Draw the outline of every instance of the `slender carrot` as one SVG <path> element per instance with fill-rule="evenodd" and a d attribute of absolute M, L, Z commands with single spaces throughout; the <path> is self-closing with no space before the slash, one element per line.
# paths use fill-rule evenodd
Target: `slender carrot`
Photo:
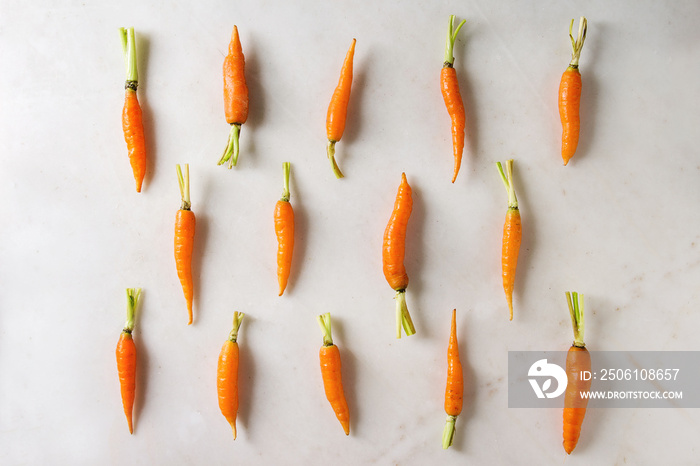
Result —
<path fill-rule="evenodd" d="M 572 45 L 572 60 L 562 76 L 559 89 L 558 105 L 563 129 L 562 138 L 562 156 L 565 166 L 575 153 L 578 144 L 580 128 L 580 118 L 579 114 L 582 83 L 579 69 L 579 59 L 586 35 L 587 27 L 587 21 L 585 17 L 581 17 L 579 23 L 579 29 L 576 41 L 572 34 L 574 19 L 571 20 L 569 34 Z"/>
<path fill-rule="evenodd" d="M 185 172 L 184 178 L 179 164 L 176 166 L 182 202 L 181 207 L 176 214 L 174 244 L 174 251 L 177 273 L 180 280 L 184 295 L 186 300 L 189 317 L 188 325 L 192 323 L 193 319 L 192 306 L 194 290 L 192 273 L 191 268 L 195 229 L 195 214 L 190 210 L 191 206 L 190 199 L 189 168 L 188 164 L 184 164 Z"/>
<path fill-rule="evenodd" d="M 497 166 L 501 177 L 508 193 L 508 209 L 504 225 L 502 245 L 502 268 L 503 286 L 508 304 L 510 315 L 510 320 L 513 320 L 513 311 L 512 296 L 514 288 L 515 275 L 522 234 L 520 213 L 513 183 L 513 159 L 506 161 L 506 165 L 507 177 L 504 172 L 501 163 L 497 161 Z"/>
<path fill-rule="evenodd" d="M 131 288 L 126 288 L 127 302 L 127 320 L 123 329 L 120 335 L 116 349 L 116 356 L 122 402 L 130 433 L 133 434 L 133 429 L 132 416 L 135 397 L 136 365 L 136 350 L 132 335 L 135 323 L 135 312 L 141 292 L 140 288 L 135 289 Z"/>
<path fill-rule="evenodd" d="M 234 26 L 230 42 L 228 54 L 225 58 L 223 67 L 224 87 L 224 101 L 226 121 L 231 125 L 230 133 L 226 147 L 218 165 L 222 165 L 228 161 L 230 169 L 237 164 L 239 152 L 239 136 L 242 124 L 247 121 L 249 104 L 248 89 L 244 75 L 245 60 L 238 33 L 237 26 Z"/>
<path fill-rule="evenodd" d="M 454 183 L 459 171 L 464 147 L 465 131 L 465 111 L 459 88 L 456 72 L 453 66 L 454 62 L 453 50 L 457 35 L 466 20 L 462 20 L 455 30 L 454 25 L 455 15 L 450 15 L 445 54 L 444 63 L 441 71 L 440 80 L 442 93 L 445 104 L 452 123 L 451 129 L 453 146 L 454 166 L 452 183 Z"/>
<path fill-rule="evenodd" d="M 403 172 L 402 179 L 396 198 L 393 211 L 384 233 L 382 254 L 384 275 L 388 283 L 396 292 L 396 332 L 397 338 L 401 338 L 401 331 L 402 325 L 407 337 L 415 334 L 415 329 L 406 304 L 405 293 L 409 279 L 404 266 L 406 227 L 412 210 L 412 191 Z"/>
<path fill-rule="evenodd" d="M 583 397 L 580 393 L 590 391 L 591 381 L 581 379 L 582 373 L 591 371 L 591 363 L 590 354 L 586 348 L 583 340 L 584 332 L 584 298 L 582 294 L 566 292 L 566 295 L 574 332 L 574 341 L 567 354 L 566 369 L 568 382 L 565 394 L 565 402 L 563 414 L 563 445 L 566 452 L 570 454 L 576 446 L 580 435 L 581 427 L 586 412 L 588 397 Z"/>
<path fill-rule="evenodd" d="M 146 168 L 146 153 L 141 108 L 137 98 L 138 76 L 136 57 L 134 28 L 120 28 L 120 32 L 126 68 L 126 79 L 125 86 L 126 92 L 122 115 L 122 125 L 136 187 L 137 192 L 141 191 Z"/>
<path fill-rule="evenodd" d="M 341 71 L 340 78 L 329 105 L 327 113 L 326 126 L 328 142 L 327 149 L 327 155 L 331 163 L 332 169 L 337 179 L 344 176 L 337 165 L 335 158 L 335 144 L 341 139 L 345 126 L 353 76 L 353 61 L 356 39 L 353 38 L 352 43 L 346 55 Z"/>
<path fill-rule="evenodd" d="M 447 356 L 448 367 L 447 372 L 447 380 L 445 396 L 445 410 L 448 416 L 444 430 L 442 441 L 443 449 L 447 449 L 453 442 L 456 417 L 461 413 L 463 405 L 463 392 L 464 386 L 462 366 L 459 357 L 459 351 L 456 330 L 456 309 L 453 310 L 450 335 Z"/>
<path fill-rule="evenodd" d="M 238 395 L 238 381 L 239 349 L 237 341 L 238 331 L 245 313 L 234 312 L 233 327 L 226 342 L 223 345 L 219 356 L 217 370 L 217 388 L 219 405 L 221 412 L 231 426 L 235 441 L 237 435 L 236 426 L 236 420 L 239 402 Z"/>
<path fill-rule="evenodd" d="M 294 244 L 294 213 L 290 201 L 289 181 L 291 166 L 290 162 L 284 162 L 283 166 L 284 172 L 284 188 L 282 198 L 276 202 L 274 217 L 275 230 L 278 242 L 277 259 L 277 275 L 279 287 L 279 296 L 281 296 L 286 288 L 290 273 Z"/>
<path fill-rule="evenodd" d="M 331 329 L 331 317 L 329 312 L 316 317 L 323 332 L 323 344 L 319 353 L 321 370 L 325 394 L 333 409 L 337 418 L 341 424 L 346 435 L 349 435 L 350 426 L 349 421 L 349 410 L 344 393 L 341 372 L 341 363 L 339 350 L 337 346 L 333 344 Z"/>

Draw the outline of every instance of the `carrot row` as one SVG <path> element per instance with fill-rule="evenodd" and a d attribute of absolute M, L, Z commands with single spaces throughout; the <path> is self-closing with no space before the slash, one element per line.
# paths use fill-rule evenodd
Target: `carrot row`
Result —
<path fill-rule="evenodd" d="M 234 25 L 226 57 L 223 64 L 224 106 L 226 121 L 231 127 L 227 144 L 218 164 L 228 163 L 229 169 L 237 164 L 239 152 L 239 138 L 242 125 L 247 121 L 249 108 L 249 94 L 245 76 L 245 59 L 237 27 Z M 126 71 L 126 92 L 122 115 L 122 125 L 137 192 L 141 191 L 146 169 L 146 153 L 142 115 L 137 96 L 138 77 L 134 28 L 120 28 Z M 572 31 L 574 20 L 570 23 L 569 34 L 572 45 L 572 58 L 560 81 L 558 105 L 562 127 L 562 156 L 565 166 L 577 150 L 580 130 L 580 119 L 579 114 L 582 83 L 579 69 L 579 61 L 587 30 L 587 19 L 581 16 L 577 38 L 573 37 Z M 463 20 L 454 28 L 455 16 L 450 14 L 443 66 L 440 75 L 440 85 L 444 102 L 451 120 L 452 139 L 454 163 L 452 183 L 454 183 L 459 172 L 464 148 L 465 130 L 465 110 L 454 65 L 454 48 L 457 35 L 467 20 Z M 353 77 L 353 64 L 356 40 L 353 39 L 342 66 L 338 83 L 331 98 L 326 117 L 327 153 L 333 172 L 338 179 L 344 176 L 337 164 L 335 157 L 335 145 L 342 137 L 345 127 Z"/>

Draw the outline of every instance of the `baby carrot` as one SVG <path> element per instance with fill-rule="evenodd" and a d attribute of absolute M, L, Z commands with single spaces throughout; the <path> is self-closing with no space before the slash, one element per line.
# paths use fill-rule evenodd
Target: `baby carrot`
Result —
<path fill-rule="evenodd" d="M 275 230 L 278 242 L 277 259 L 277 274 L 279 289 L 279 297 L 283 294 L 286 287 L 290 273 L 294 244 L 294 213 L 290 201 L 289 181 L 291 166 L 289 162 L 284 162 L 283 166 L 284 172 L 284 188 L 282 198 L 276 202 L 274 217 Z"/>
<path fill-rule="evenodd" d="M 587 27 L 587 21 L 585 17 L 580 17 L 577 40 L 573 38 L 572 31 L 574 20 L 571 20 L 569 33 L 573 49 L 571 62 L 563 74 L 560 82 L 558 104 L 563 129 L 562 138 L 562 156 L 565 166 L 575 153 L 579 139 L 580 125 L 580 118 L 579 113 L 582 83 L 579 69 L 579 59 L 586 35 Z"/>
<path fill-rule="evenodd" d="M 396 332 L 397 338 L 401 338 L 401 330 L 402 326 L 407 336 L 415 335 L 415 329 L 406 304 L 405 293 L 409 279 L 404 266 L 406 227 L 412 210 L 412 191 L 403 172 L 402 179 L 396 198 L 393 211 L 384 233 L 382 254 L 384 275 L 389 284 L 396 292 Z"/>
<path fill-rule="evenodd" d="M 513 182 L 513 159 L 506 161 L 506 165 L 507 177 L 504 172 L 501 163 L 497 161 L 497 166 L 501 177 L 508 193 L 508 209 L 504 225 L 502 245 L 502 268 L 503 286 L 506 296 L 510 313 L 510 320 L 513 320 L 513 312 L 512 297 L 519 250 L 521 242 L 521 218 Z"/>
<path fill-rule="evenodd" d="M 341 363 L 339 350 L 337 346 L 333 344 L 331 329 L 331 317 L 329 312 L 316 317 L 323 332 L 323 344 L 319 353 L 321 370 L 325 394 L 333 409 L 337 418 L 341 424 L 346 435 L 349 435 L 349 410 L 344 393 L 341 372 Z"/>
<path fill-rule="evenodd" d="M 452 122 L 451 126 L 453 147 L 454 165 L 452 184 L 454 183 L 459 171 L 464 147 L 465 131 L 465 111 L 459 88 L 456 72 L 453 66 L 454 62 L 453 50 L 457 35 L 462 26 L 465 24 L 466 20 L 462 20 L 454 30 L 454 15 L 450 15 L 446 46 L 444 63 L 441 71 L 440 80 L 443 98 Z"/>
<path fill-rule="evenodd" d="M 239 152 L 239 136 L 242 124 L 247 122 L 249 101 L 248 96 L 248 89 L 244 75 L 245 60 L 238 33 L 237 26 L 234 26 L 230 42 L 228 54 L 225 58 L 223 67 L 224 87 L 224 103 L 226 120 L 231 126 L 228 142 L 223 154 L 217 165 L 221 165 L 228 161 L 230 169 L 237 164 Z"/>
<path fill-rule="evenodd" d="M 238 408 L 238 381 L 239 349 L 237 341 L 238 331 L 245 313 L 234 312 L 233 327 L 226 342 L 224 344 L 220 352 L 217 369 L 217 388 L 220 411 L 232 427 L 234 441 L 237 435 L 236 426 L 236 420 Z"/>
<path fill-rule="evenodd" d="M 134 28 L 120 28 L 120 32 L 127 73 L 125 86 L 126 92 L 122 115 L 122 127 L 135 182 L 137 192 L 141 191 L 146 168 L 146 155 L 141 108 L 137 98 L 138 76 L 136 57 Z"/>
<path fill-rule="evenodd" d="M 456 308 L 452 315 L 451 328 L 447 356 L 448 367 L 447 374 L 447 380 L 445 396 L 445 410 L 448 416 L 444 430 L 442 441 L 443 449 L 447 449 L 453 442 L 456 417 L 461 413 L 463 405 L 463 390 L 464 386 L 462 366 L 459 357 L 459 353 L 458 342 L 456 332 Z"/>
<path fill-rule="evenodd" d="M 133 429 L 132 416 L 135 397 L 136 367 L 136 350 L 132 335 L 135 323 L 135 311 L 141 291 L 141 289 L 126 288 L 127 300 L 127 320 L 119 339 L 116 349 L 116 354 L 117 366 L 120 383 L 121 396 L 125 415 L 128 423 L 129 432 L 133 435 Z"/>
<path fill-rule="evenodd" d="M 195 215 L 190 209 L 191 205 L 190 201 L 189 164 L 185 164 L 185 173 L 184 178 L 179 164 L 176 166 L 182 202 L 181 207 L 176 214 L 174 244 L 174 251 L 177 273 L 180 280 L 184 295 L 186 300 L 189 317 L 188 325 L 192 323 L 193 319 L 192 307 L 194 288 L 191 268 L 195 229 Z"/>
<path fill-rule="evenodd" d="M 570 454 L 576 446 L 580 435 L 581 427 L 587 408 L 588 398 L 581 396 L 580 393 L 590 391 L 591 381 L 582 379 L 581 375 L 584 371 L 591 372 L 591 362 L 590 355 L 583 340 L 584 332 L 584 305 L 583 296 L 575 292 L 571 293 L 565 292 L 571 317 L 574 334 L 574 341 L 567 354 L 566 367 L 568 382 L 565 394 L 565 401 L 563 415 L 563 445 L 566 452 Z"/>
<path fill-rule="evenodd" d="M 344 131 L 346 121 L 347 109 L 349 101 L 353 76 L 353 60 L 356 41 L 354 38 L 350 47 L 346 55 L 341 71 L 339 82 L 334 92 L 328 108 L 327 115 L 326 126 L 328 142 L 327 149 L 327 154 L 336 178 L 341 178 L 344 176 L 337 165 L 335 158 L 335 145 L 341 138 Z"/>

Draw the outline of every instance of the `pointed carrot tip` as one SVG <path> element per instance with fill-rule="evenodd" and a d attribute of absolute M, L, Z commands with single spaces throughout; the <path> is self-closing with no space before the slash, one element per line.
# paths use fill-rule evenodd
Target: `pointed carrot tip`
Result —
<path fill-rule="evenodd" d="M 347 436 L 349 436 L 350 429 L 349 422 L 347 421 L 345 422 L 341 422 L 341 424 L 343 428 L 346 435 Z"/>
<path fill-rule="evenodd" d="M 230 424 L 232 429 L 233 437 L 233 439 L 236 440 L 237 436 L 237 432 L 235 422 L 231 422 L 230 420 Z"/>

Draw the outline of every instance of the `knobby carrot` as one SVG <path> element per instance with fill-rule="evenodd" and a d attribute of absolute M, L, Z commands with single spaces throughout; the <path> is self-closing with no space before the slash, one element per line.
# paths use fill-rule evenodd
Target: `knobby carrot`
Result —
<path fill-rule="evenodd" d="M 571 317 L 574 334 L 574 341 L 567 354 L 566 367 L 568 382 L 565 394 L 565 401 L 563 413 L 563 445 L 566 452 L 570 454 L 576 446 L 580 435 L 581 427 L 587 409 L 588 397 L 581 396 L 581 392 L 589 392 L 592 381 L 580 378 L 582 373 L 591 371 L 591 358 L 583 340 L 584 332 L 584 303 L 582 294 L 565 292 Z"/>
<path fill-rule="evenodd" d="M 456 72 L 453 66 L 454 62 L 453 50 L 457 35 L 462 26 L 465 24 L 466 20 L 462 20 L 454 30 L 454 15 L 450 15 L 444 62 L 440 77 L 441 88 L 444 101 L 451 119 L 451 127 L 453 147 L 454 165 L 452 183 L 454 183 L 459 171 L 464 147 L 465 131 L 465 111 L 459 88 Z"/>
<path fill-rule="evenodd" d="M 186 300 L 189 318 L 188 325 L 192 323 L 193 319 L 192 306 L 194 290 L 192 273 L 191 268 L 195 229 L 195 215 L 191 210 L 190 195 L 189 172 L 189 165 L 185 164 L 185 173 L 184 178 L 180 165 L 176 166 L 182 202 L 181 207 L 176 214 L 174 244 L 174 252 L 177 272 L 183 291 Z"/>
<path fill-rule="evenodd" d="M 382 254 L 384 275 L 388 283 L 396 292 L 396 337 L 401 339 L 401 330 L 402 326 L 407 336 L 415 334 L 415 329 L 406 304 L 405 293 L 409 279 L 404 266 L 406 228 L 412 209 L 412 191 L 404 172 L 396 198 L 393 211 L 384 233 Z"/>
<path fill-rule="evenodd" d="M 122 127 L 135 182 L 137 192 L 141 191 L 146 168 L 146 153 L 141 108 L 137 98 L 138 76 L 136 57 L 134 28 L 120 28 L 120 32 L 126 67 L 126 81 L 125 86 L 126 92 L 122 115 Z"/>
<path fill-rule="evenodd" d="M 222 165 L 228 161 L 230 169 L 237 164 L 239 152 L 239 136 L 242 124 L 247 121 L 249 104 L 248 89 L 245 78 L 245 60 L 238 33 L 237 26 L 234 26 L 230 42 L 228 54 L 225 58 L 223 67 L 224 87 L 224 101 L 226 121 L 231 125 L 230 133 L 226 147 L 218 165 Z"/>
<path fill-rule="evenodd" d="M 349 435 L 350 426 L 349 423 L 349 410 L 344 393 L 341 372 L 341 363 L 339 350 L 337 346 L 333 344 L 331 329 L 331 317 L 329 312 L 316 317 L 323 332 L 323 345 L 320 350 L 319 354 L 322 377 L 326 396 L 332 407 L 338 420 L 341 424 L 346 435 Z"/>
<path fill-rule="evenodd" d="M 579 69 L 579 59 L 586 35 L 587 27 L 587 21 L 585 17 L 581 17 L 579 23 L 579 29 L 576 41 L 572 34 L 574 19 L 571 20 L 569 33 L 572 45 L 572 60 L 562 76 L 559 89 L 558 104 L 563 131 L 562 136 L 562 156 L 565 166 L 575 153 L 578 144 L 580 128 L 580 118 L 579 113 L 582 83 Z"/>
<path fill-rule="evenodd" d="M 126 288 L 127 302 L 127 320 L 119 338 L 116 350 L 116 355 L 117 365 L 123 408 L 128 424 L 129 432 L 133 435 L 133 429 L 132 416 L 135 397 L 136 367 L 136 350 L 132 335 L 135 324 L 135 312 L 139 297 L 140 297 L 141 289 Z"/>
<path fill-rule="evenodd" d="M 448 415 L 445 428 L 444 428 L 442 441 L 443 449 L 447 449 L 453 442 L 456 418 L 461 413 L 463 405 L 463 392 L 464 386 L 462 366 L 460 361 L 458 343 L 456 331 L 456 308 L 452 315 L 451 328 L 447 356 L 447 380 L 445 396 L 445 410 Z"/>
<path fill-rule="evenodd" d="M 238 395 L 238 383 L 239 349 L 237 341 L 238 331 L 245 313 L 234 312 L 233 327 L 227 340 L 222 347 L 219 356 L 217 370 L 217 388 L 220 411 L 229 423 L 232 429 L 234 440 L 237 438 L 236 420 L 239 402 Z"/>
<path fill-rule="evenodd" d="M 294 213 L 290 201 L 289 181 L 291 166 L 290 162 L 284 162 L 283 166 L 284 174 L 284 188 L 282 198 L 276 202 L 274 217 L 275 230 L 278 242 L 277 259 L 277 274 L 279 289 L 279 296 L 281 296 L 286 288 L 291 268 L 294 244 Z"/>
<path fill-rule="evenodd" d="M 504 172 L 501 163 L 497 161 L 497 166 L 501 177 L 508 193 L 508 209 L 505 220 L 503 232 L 502 249 L 502 270 L 503 286 L 509 309 L 511 321 L 513 318 L 513 309 L 512 298 L 518 257 L 521 241 L 521 218 L 513 182 L 513 159 L 506 161 L 506 165 L 507 177 Z"/>
<path fill-rule="evenodd" d="M 346 55 L 341 71 L 340 78 L 329 105 L 327 113 L 326 127 L 328 140 L 327 153 L 329 159 L 336 178 L 341 178 L 344 176 L 337 165 L 335 158 L 335 145 L 341 138 L 344 131 L 346 121 L 348 102 L 349 102 L 353 75 L 353 61 L 356 39 L 353 39 L 350 47 Z"/>

